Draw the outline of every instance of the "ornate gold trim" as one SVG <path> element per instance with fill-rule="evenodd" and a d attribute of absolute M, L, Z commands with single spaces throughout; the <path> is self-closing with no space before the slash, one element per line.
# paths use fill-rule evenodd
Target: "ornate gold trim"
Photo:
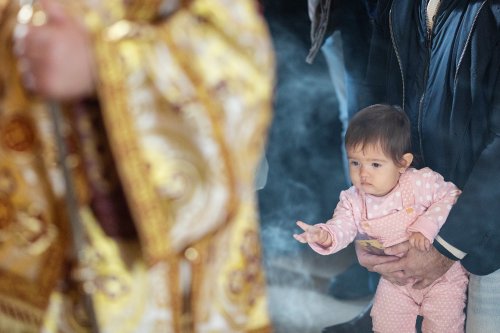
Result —
<path fill-rule="evenodd" d="M 109 136 L 110 142 L 124 189 L 140 236 L 146 261 L 151 265 L 171 255 L 170 246 L 167 237 L 172 218 L 169 213 L 169 203 L 165 201 L 160 202 L 158 195 L 154 186 L 146 177 L 140 177 L 148 174 L 148 166 L 139 156 L 140 147 L 128 110 L 126 98 L 129 92 L 124 85 L 128 76 L 121 60 L 116 56 L 120 54 L 115 44 L 110 42 L 102 34 L 96 36 L 96 54 L 100 65 L 101 81 L 100 87 L 103 116 Z M 121 164 L 120 161 L 127 161 Z"/>

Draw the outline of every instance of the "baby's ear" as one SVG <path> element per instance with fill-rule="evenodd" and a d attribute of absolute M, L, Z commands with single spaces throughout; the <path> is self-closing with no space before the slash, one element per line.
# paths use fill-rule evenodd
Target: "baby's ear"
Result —
<path fill-rule="evenodd" d="M 412 153 L 407 153 L 403 155 L 400 161 L 401 165 L 401 173 L 402 173 L 410 166 L 412 162 L 414 157 Z"/>

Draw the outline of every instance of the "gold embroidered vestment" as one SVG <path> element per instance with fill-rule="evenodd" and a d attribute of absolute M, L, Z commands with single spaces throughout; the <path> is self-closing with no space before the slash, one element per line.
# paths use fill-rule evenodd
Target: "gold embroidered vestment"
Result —
<path fill-rule="evenodd" d="M 72 267 L 70 227 L 65 202 L 66 190 L 58 155 L 54 125 L 46 103 L 23 90 L 12 50 L 12 37 L 19 1 L 0 0 L 0 40 L 4 46 L 0 54 L 0 332 L 84 332 L 88 330 L 79 292 L 81 286 L 91 294 L 97 321 L 102 332 L 270 332 L 264 274 L 262 268 L 254 184 L 254 175 L 263 151 L 270 119 L 274 69 L 270 40 L 263 20 L 253 0 L 203 0 L 181 1 L 140 0 L 64 1 L 69 11 L 83 15 L 92 35 L 98 75 L 96 102 L 63 105 L 64 124 L 62 133 L 70 153 L 66 159 L 76 191 L 80 217 L 85 231 L 84 262 L 78 268 Z M 97 193 L 110 197 L 123 228 L 128 219 L 134 229 L 125 236 L 113 234 L 106 229 L 106 215 L 99 213 Z M 117 192 L 127 205 L 118 207 Z"/>

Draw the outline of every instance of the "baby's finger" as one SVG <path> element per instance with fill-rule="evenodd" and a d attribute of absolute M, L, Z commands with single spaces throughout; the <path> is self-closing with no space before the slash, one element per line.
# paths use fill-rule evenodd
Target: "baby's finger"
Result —
<path fill-rule="evenodd" d="M 415 237 L 414 239 L 413 237 L 409 239 L 409 242 L 412 247 L 416 247 Z"/>
<path fill-rule="evenodd" d="M 294 234 L 293 237 L 298 241 L 302 243 L 307 243 L 307 240 L 305 236 L 303 235 L 305 234 Z"/>
<path fill-rule="evenodd" d="M 302 230 L 306 231 L 311 227 L 310 225 L 306 223 L 301 221 L 297 221 L 296 223 Z"/>

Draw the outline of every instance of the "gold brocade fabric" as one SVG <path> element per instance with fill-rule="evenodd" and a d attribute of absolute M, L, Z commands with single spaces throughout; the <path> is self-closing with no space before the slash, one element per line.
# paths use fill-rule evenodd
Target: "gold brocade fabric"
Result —
<path fill-rule="evenodd" d="M 258 13 L 256 2 L 249 0 L 224 0 L 160 1 L 83 0 L 66 2 L 74 10 L 82 10 L 93 36 L 98 74 L 98 98 L 102 120 L 117 173 L 137 234 L 137 239 L 117 240 L 104 232 L 91 205 L 92 187 L 88 183 L 95 177 L 84 162 L 90 160 L 85 137 L 76 138 L 74 129 L 83 127 L 71 115 L 71 107 L 66 109 L 65 133 L 73 161 L 70 165 L 86 235 L 85 262 L 76 269 L 68 270 L 69 227 L 64 201 L 64 183 L 58 163 L 53 127 L 45 104 L 26 94 L 19 83 L 15 60 L 12 55 L 11 35 L 17 9 L 12 0 L 0 18 L 0 43 L 7 46 L 0 50 L 0 256 L 0 332 L 87 332 L 88 324 L 80 292 L 82 286 L 91 293 L 94 312 L 101 332 L 191 332 L 195 333 L 236 332 L 270 332 L 264 274 L 262 268 L 254 185 L 254 175 L 263 151 L 271 114 L 274 66 L 270 41 L 263 19 Z"/>

